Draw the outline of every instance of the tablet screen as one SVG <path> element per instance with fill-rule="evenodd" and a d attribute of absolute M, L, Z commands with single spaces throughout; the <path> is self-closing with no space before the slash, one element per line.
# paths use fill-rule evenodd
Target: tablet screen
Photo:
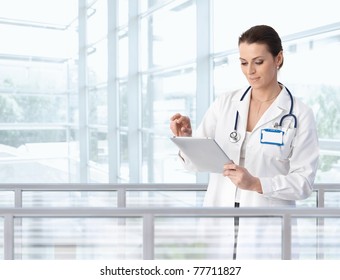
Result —
<path fill-rule="evenodd" d="M 205 172 L 222 173 L 224 164 L 232 162 L 215 140 L 211 138 L 182 137 L 173 137 L 169 139 L 171 139 L 178 147 L 192 162 L 196 166 L 198 171 Z"/>

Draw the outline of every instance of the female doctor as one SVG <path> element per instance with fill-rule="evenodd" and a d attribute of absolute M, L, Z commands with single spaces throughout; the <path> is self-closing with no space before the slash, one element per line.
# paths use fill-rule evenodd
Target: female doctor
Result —
<path fill-rule="evenodd" d="M 261 25 L 250 28 L 241 35 L 238 42 L 241 68 L 249 84 L 249 88 L 226 93 L 218 97 L 210 107 L 203 118 L 201 123 L 193 135 L 197 137 L 213 137 L 234 163 L 224 165 L 223 174 L 211 173 L 204 203 L 205 206 L 244 207 L 294 206 L 296 200 L 306 199 L 311 193 L 318 162 L 318 140 L 314 116 L 312 110 L 295 97 L 290 92 L 283 84 L 279 83 L 277 77 L 284 60 L 281 39 L 277 33 L 271 26 Z M 177 113 L 171 117 L 170 130 L 177 136 L 192 136 L 192 129 L 189 117 Z M 186 168 L 190 170 L 196 170 L 186 155 L 180 152 L 181 157 Z"/>

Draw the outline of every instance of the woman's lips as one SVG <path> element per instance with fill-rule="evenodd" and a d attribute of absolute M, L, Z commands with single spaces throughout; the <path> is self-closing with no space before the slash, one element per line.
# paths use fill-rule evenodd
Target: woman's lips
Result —
<path fill-rule="evenodd" d="M 255 78 L 249 78 L 250 83 L 251 82 L 255 82 L 259 80 L 261 78 L 257 77 Z"/>

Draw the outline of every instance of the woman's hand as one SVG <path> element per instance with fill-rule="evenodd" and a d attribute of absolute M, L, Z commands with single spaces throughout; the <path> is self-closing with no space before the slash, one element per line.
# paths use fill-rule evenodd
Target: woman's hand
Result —
<path fill-rule="evenodd" d="M 238 188 L 246 190 L 255 191 L 259 193 L 262 193 L 262 187 L 259 178 L 255 177 L 250 174 L 246 168 L 237 165 L 233 163 L 229 163 L 231 164 L 225 164 L 224 166 L 224 170 L 223 174 L 224 176 L 229 178 Z"/>
<path fill-rule="evenodd" d="M 192 136 L 192 130 L 191 125 L 190 118 L 186 116 L 182 116 L 181 114 L 177 113 L 170 118 L 170 128 L 174 135 L 177 136 Z"/>

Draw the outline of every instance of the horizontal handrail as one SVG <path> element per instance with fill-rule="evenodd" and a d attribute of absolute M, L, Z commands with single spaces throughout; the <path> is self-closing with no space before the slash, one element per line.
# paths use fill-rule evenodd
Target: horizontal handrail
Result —
<path fill-rule="evenodd" d="M 40 183 L 35 184 L 33 183 L 27 183 L 23 184 L 0 184 L 0 191 L 10 190 L 39 191 L 47 191 L 51 190 L 56 191 L 60 190 L 65 191 L 87 191 L 94 190 L 92 191 L 102 190 L 100 191 L 109 190 L 122 190 L 120 189 L 129 190 L 165 190 L 163 191 L 172 190 L 206 190 L 208 184 L 192 183 L 145 183 L 135 184 L 131 183 L 123 184 L 94 184 L 88 183 L 84 184 L 80 183 L 54 183 L 56 184 Z M 340 191 L 340 182 L 338 183 L 319 183 L 315 184 L 313 188 L 315 191 L 322 190 L 331 190 Z"/>
<path fill-rule="evenodd" d="M 124 190 L 206 190 L 208 184 L 201 184 L 189 183 L 181 184 L 153 183 L 131 184 L 83 184 L 79 183 L 65 184 L 30 184 L 0 184 L 0 191 L 7 190 L 13 190 L 36 191 L 47 191 L 51 190 L 56 191 L 60 190 L 65 191 L 96 191 L 113 190 L 111 191 Z M 340 184 L 339 187 L 340 190 Z"/>
<path fill-rule="evenodd" d="M 274 207 L 244 207 L 240 208 L 226 207 L 178 207 L 174 208 L 156 207 L 116 208 L 118 207 L 98 207 L 94 208 L 90 207 L 61 207 L 57 208 L 43 207 L 19 208 L 11 208 L 5 207 L 0 209 L 0 216 L 10 215 L 24 217 L 50 217 L 54 216 L 73 217 L 80 217 L 84 216 L 89 217 L 115 217 L 119 216 L 126 217 L 137 217 L 151 214 L 155 216 L 160 216 L 164 217 L 169 216 L 204 217 L 215 216 L 232 217 L 236 216 L 259 217 L 259 216 L 268 217 L 282 216 L 286 215 L 304 217 L 340 217 L 340 213 L 339 208 L 304 208 L 286 207 L 282 208 Z"/>
<path fill-rule="evenodd" d="M 72 184 L 0 184 L 0 191 L 15 191 L 15 207 L 22 207 L 22 193 L 26 191 L 40 192 L 57 191 L 113 191 L 117 192 L 117 207 L 126 207 L 126 192 L 129 191 L 206 191 L 207 187 L 207 184 L 196 184 L 192 183 L 178 184 L 173 183 L 169 184 L 160 183 L 126 184 L 87 184 L 76 183 Z M 314 190 L 317 194 L 317 200 L 316 198 L 317 207 L 322 208 L 325 203 L 324 198 L 325 192 L 340 191 L 340 184 L 330 183 L 326 184 L 314 184 Z"/>
<path fill-rule="evenodd" d="M 189 208 L 105 208 L 68 208 L 30 208 L 26 209 L 18 208 L 4 208 L 0 209 L 0 217 L 4 217 L 4 240 L 5 244 L 4 251 L 4 255 L 5 259 L 14 259 L 14 218 L 37 217 L 37 218 L 48 217 L 50 218 L 71 217 L 77 218 L 82 217 L 96 217 L 100 218 L 105 217 L 139 217 L 143 219 L 143 259 L 154 259 L 154 244 L 155 228 L 154 223 L 156 217 L 233 217 L 237 216 L 242 217 L 255 217 L 259 218 L 274 217 L 282 218 L 282 259 L 291 259 L 292 227 L 292 218 L 297 217 L 301 218 L 308 217 L 322 218 L 331 217 L 336 217 L 340 218 L 340 212 L 338 208 L 293 208 L 289 207 L 285 208 L 255 208 L 251 207 L 239 208 L 226 207 L 210 208 L 207 207 Z"/>

